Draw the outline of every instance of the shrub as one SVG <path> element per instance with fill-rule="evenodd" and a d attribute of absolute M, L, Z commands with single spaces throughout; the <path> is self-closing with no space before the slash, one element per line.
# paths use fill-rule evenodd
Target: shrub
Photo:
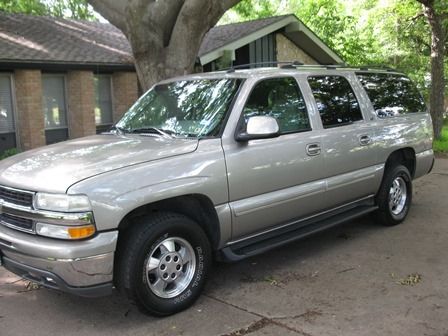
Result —
<path fill-rule="evenodd" d="M 0 154 L 0 160 L 1 160 L 16 154 L 20 152 L 15 148 L 10 148 L 12 149 L 8 149 L 1 153 Z"/>

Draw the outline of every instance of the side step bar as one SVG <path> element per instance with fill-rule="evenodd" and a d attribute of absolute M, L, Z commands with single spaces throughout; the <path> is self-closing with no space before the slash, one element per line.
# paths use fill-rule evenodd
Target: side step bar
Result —
<path fill-rule="evenodd" d="M 346 211 L 334 214 L 331 216 L 320 216 L 285 227 L 251 238 L 226 246 L 221 251 L 222 260 L 232 262 L 256 255 L 319 232 L 342 223 L 356 218 L 365 215 L 378 209 L 378 207 L 373 205 L 362 205 L 350 209 Z"/>

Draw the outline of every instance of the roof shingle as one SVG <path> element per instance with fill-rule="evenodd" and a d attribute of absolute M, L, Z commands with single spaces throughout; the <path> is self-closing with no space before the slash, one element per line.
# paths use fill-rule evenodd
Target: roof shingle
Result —
<path fill-rule="evenodd" d="M 25 62 L 60 63 L 105 64 L 134 64 L 130 46 L 124 34 L 111 24 L 40 16 L 35 16 L 20 14 L 7 14 L 0 11 L 0 62 L 9 60 Z"/>
<path fill-rule="evenodd" d="M 121 31 L 109 23 L 105 23 L 41 16 L 36 16 L 21 14 L 11 14 L 0 11 L 0 63 L 40 63 L 102 65 L 133 65 L 133 57 L 129 42 Z M 289 15 L 285 15 L 238 23 L 213 27 L 206 35 L 202 43 L 198 56 L 202 56 L 225 45 L 281 20 Z"/>

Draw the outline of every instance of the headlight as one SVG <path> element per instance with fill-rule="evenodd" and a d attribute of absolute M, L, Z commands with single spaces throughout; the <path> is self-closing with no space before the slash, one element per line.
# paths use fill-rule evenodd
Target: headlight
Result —
<path fill-rule="evenodd" d="M 36 225 L 36 233 L 42 236 L 61 239 L 67 239 L 71 240 L 87 238 L 91 236 L 95 233 L 95 226 L 91 224 L 87 225 L 77 226 L 72 226 L 56 225 L 38 222 Z"/>
<path fill-rule="evenodd" d="M 41 193 L 37 193 L 35 197 L 35 206 L 37 209 L 53 211 L 68 212 L 78 212 L 91 211 L 91 207 L 89 199 L 86 195 L 77 195 L 57 194 Z"/>

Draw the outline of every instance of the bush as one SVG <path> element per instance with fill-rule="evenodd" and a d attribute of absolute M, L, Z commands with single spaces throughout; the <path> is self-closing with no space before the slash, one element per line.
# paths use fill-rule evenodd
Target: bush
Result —
<path fill-rule="evenodd" d="M 433 148 L 435 152 L 442 153 L 448 153 L 448 126 L 445 122 L 445 125 L 442 130 L 442 134 L 440 139 L 436 140 L 434 140 L 433 144 Z"/>
<path fill-rule="evenodd" d="M 10 148 L 12 149 L 5 150 L 4 152 L 0 153 L 0 160 L 1 160 L 16 154 L 20 152 L 15 148 Z"/>

